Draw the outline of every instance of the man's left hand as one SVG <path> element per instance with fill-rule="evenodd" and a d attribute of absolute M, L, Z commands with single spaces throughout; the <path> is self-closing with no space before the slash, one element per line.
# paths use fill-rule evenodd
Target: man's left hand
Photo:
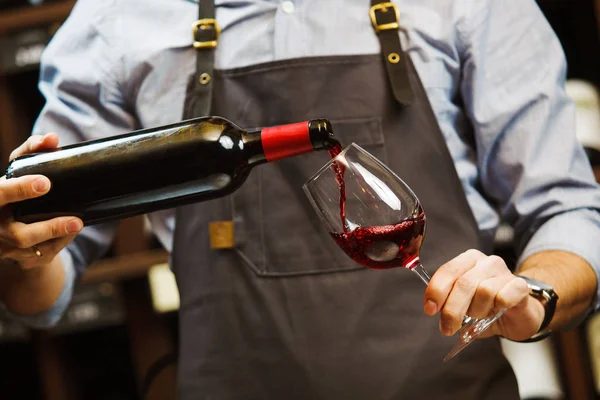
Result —
<path fill-rule="evenodd" d="M 503 260 L 496 256 L 488 256 L 476 250 L 468 250 L 440 267 L 433 276 L 426 290 L 424 309 L 425 313 L 431 316 L 440 313 L 440 331 L 448 337 L 459 331 L 464 315 L 474 318 L 484 318 L 492 315 L 504 308 L 508 309 L 501 318 L 480 336 L 485 338 L 496 334 L 515 341 L 528 339 L 538 331 L 544 318 L 545 312 L 543 305 L 537 300 L 529 295 L 528 287 L 525 280 L 512 274 Z"/>

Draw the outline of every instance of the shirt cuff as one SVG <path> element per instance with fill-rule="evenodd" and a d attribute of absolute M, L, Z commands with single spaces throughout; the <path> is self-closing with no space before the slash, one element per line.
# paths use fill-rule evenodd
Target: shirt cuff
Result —
<path fill-rule="evenodd" d="M 23 324 L 29 327 L 38 328 L 49 328 L 57 324 L 68 307 L 71 299 L 76 278 L 76 275 L 72 258 L 68 250 L 64 249 L 58 254 L 61 258 L 65 274 L 63 287 L 60 295 L 53 305 L 48 309 L 41 313 L 33 315 L 21 315 L 10 312 L 3 303 L 0 302 L 0 312 L 8 318 Z"/>
<path fill-rule="evenodd" d="M 541 226 L 529 241 L 519 258 L 517 264 L 519 269 L 522 263 L 529 257 L 535 253 L 550 250 L 558 250 L 573 253 L 581 257 L 589 263 L 595 272 L 598 281 L 600 274 L 600 253 L 597 243 L 600 236 L 600 211 L 589 209 L 579 209 L 554 216 Z M 594 310 L 600 309 L 600 280 L 599 282 L 594 305 Z"/>

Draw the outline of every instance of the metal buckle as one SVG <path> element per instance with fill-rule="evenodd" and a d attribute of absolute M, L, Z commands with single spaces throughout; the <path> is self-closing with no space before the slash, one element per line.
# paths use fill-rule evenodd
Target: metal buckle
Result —
<path fill-rule="evenodd" d="M 194 37 L 193 47 L 197 49 L 208 48 L 213 48 L 213 49 L 217 47 L 217 41 L 221 31 L 219 26 L 216 20 L 211 18 L 206 19 L 201 19 L 195 22 L 192 27 L 193 31 L 193 39 Z M 198 29 L 204 30 L 213 29 L 215 33 L 215 37 L 214 40 L 208 41 L 196 41 L 196 36 Z"/>
<path fill-rule="evenodd" d="M 381 31 L 390 30 L 399 30 L 399 11 L 395 4 L 390 2 L 383 3 L 377 4 L 371 7 L 369 12 L 372 23 L 374 28 L 377 33 Z M 394 11 L 396 19 L 394 22 L 379 24 L 377 20 L 376 13 L 378 11 L 384 13 L 388 12 L 388 9 L 392 9 Z"/>

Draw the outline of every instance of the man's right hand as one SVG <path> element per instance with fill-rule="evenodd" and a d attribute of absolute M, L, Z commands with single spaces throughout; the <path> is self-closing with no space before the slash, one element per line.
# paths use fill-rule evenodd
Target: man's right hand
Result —
<path fill-rule="evenodd" d="M 10 265 L 15 265 L 24 270 L 42 266 L 51 263 L 60 251 L 69 244 L 83 227 L 83 222 L 77 217 L 59 217 L 45 221 L 28 224 L 15 221 L 12 216 L 11 204 L 17 202 L 42 196 L 51 190 L 51 182 L 47 177 L 40 175 L 29 175 L 16 178 L 7 179 L 4 177 L 0 178 L 0 268 Z M 25 142 L 11 153 L 10 160 L 20 156 L 32 153 L 55 150 L 58 145 L 58 138 L 56 134 L 49 133 L 43 136 L 39 135 L 32 136 Z"/>

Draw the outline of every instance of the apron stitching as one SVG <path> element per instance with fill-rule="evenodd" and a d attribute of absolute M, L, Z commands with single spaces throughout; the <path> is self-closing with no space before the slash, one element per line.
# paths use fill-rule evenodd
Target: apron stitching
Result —
<path fill-rule="evenodd" d="M 259 267 L 263 273 L 266 272 L 266 257 L 265 240 L 264 223 L 259 224 L 260 233 L 261 255 L 262 263 Z M 264 217 L 263 208 L 262 184 L 263 176 L 262 170 L 260 170 L 258 180 L 258 191 L 259 209 L 260 221 L 265 221 Z"/>
<path fill-rule="evenodd" d="M 328 60 L 308 62 L 307 60 L 301 60 L 289 64 L 271 65 L 261 67 L 253 66 L 257 68 L 250 70 L 242 70 L 238 71 L 234 70 L 216 70 L 216 75 L 223 77 L 236 77 L 261 73 L 292 68 L 296 68 L 303 67 L 307 65 L 316 66 L 341 65 L 349 65 L 366 64 L 372 60 L 368 60 L 340 60 L 328 61 Z"/>
<path fill-rule="evenodd" d="M 263 272 L 258 269 L 254 262 L 251 261 L 245 254 L 245 253 L 238 248 L 235 248 L 236 253 L 241 257 L 246 264 L 247 265 L 253 270 L 255 274 L 260 275 L 258 276 L 263 275 Z"/>
<path fill-rule="evenodd" d="M 236 219 L 235 217 L 236 215 L 235 198 L 232 194 L 232 196 L 229 196 L 229 204 L 231 219 L 234 223 L 234 238 L 233 242 L 235 248 L 236 245 L 236 234 L 235 230 L 236 228 L 235 223 Z"/>

